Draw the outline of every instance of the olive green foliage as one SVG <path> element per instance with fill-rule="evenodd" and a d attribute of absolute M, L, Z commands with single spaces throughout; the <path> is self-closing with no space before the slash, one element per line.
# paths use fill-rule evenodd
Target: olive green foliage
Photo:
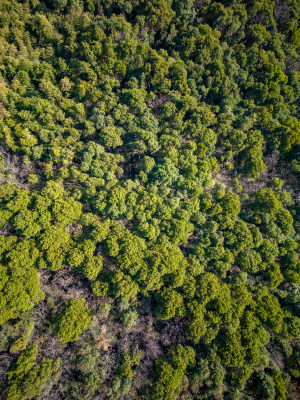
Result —
<path fill-rule="evenodd" d="M 24 324 L 22 324 L 20 328 L 22 334 L 15 340 L 10 348 L 10 353 L 14 353 L 25 349 L 27 345 L 34 328 L 34 322 L 30 320 L 26 320 Z"/>
<path fill-rule="evenodd" d="M 190 347 L 186 346 L 186 348 L 180 345 L 175 349 L 170 352 L 171 360 L 170 362 L 164 359 L 157 359 L 155 366 L 155 373 L 157 376 L 157 381 L 153 389 L 153 393 L 150 398 L 165 400 L 179 397 L 182 387 L 182 383 L 184 375 L 188 366 L 194 362 L 195 355 L 194 350 Z"/>
<path fill-rule="evenodd" d="M 286 398 L 286 390 L 283 379 L 282 374 L 281 375 L 280 371 L 274 371 L 273 378 L 273 379 L 275 386 L 275 400 L 285 400 Z"/>
<path fill-rule="evenodd" d="M 75 298 L 68 301 L 63 309 L 60 313 L 57 318 L 57 335 L 60 340 L 64 343 L 78 340 L 79 336 L 88 328 L 90 321 L 91 317 L 91 313 L 89 308 L 86 304 L 84 298 L 76 299 Z"/>
<path fill-rule="evenodd" d="M 37 365 L 36 361 L 38 350 L 37 344 L 32 346 L 29 346 L 22 352 L 13 368 L 9 371 L 8 378 L 9 390 L 7 395 L 7 399 L 12 400 L 29 400 L 41 395 L 46 386 L 54 383 L 59 378 L 60 364 L 59 360 L 55 361 L 44 357 Z"/>
<path fill-rule="evenodd" d="M 17 322 L 13 321 L 13 323 L 8 322 L 1 325 L 0 330 L 0 341 L 1 345 L 0 346 L 1 352 L 9 351 L 11 353 L 16 353 L 20 351 L 25 349 L 34 331 L 34 323 L 32 320 L 25 317 L 24 319 L 21 319 Z"/>
<path fill-rule="evenodd" d="M 300 86 L 299 61 L 299 5 L 297 1 L 179 0 L 1 0 L 0 8 L 0 349 L 9 353 L 8 361 L 18 356 L 17 364 L 11 363 L 7 381 L 8 399 L 46 398 L 163 399 L 292 399 L 292 391 L 299 374 L 299 282 L 299 208 L 296 197 L 300 138 L 299 105 Z M 62 357 L 66 374 L 51 388 L 49 383 L 58 369 L 58 355 Z M 48 345 L 52 360 L 43 358 Z"/>
<path fill-rule="evenodd" d="M 83 386 L 82 384 L 83 391 L 88 398 L 92 397 L 100 385 L 103 383 L 105 374 L 100 362 L 100 355 L 96 348 L 92 346 L 85 343 L 80 349 L 77 354 L 76 363 L 76 367 L 80 372 L 83 376 Z"/>
<path fill-rule="evenodd" d="M 128 352 L 124 353 L 123 358 L 120 369 L 120 374 L 130 380 L 132 380 L 134 373 L 134 372 L 133 368 L 139 365 L 143 352 L 139 351 L 133 354 L 129 354 Z"/>

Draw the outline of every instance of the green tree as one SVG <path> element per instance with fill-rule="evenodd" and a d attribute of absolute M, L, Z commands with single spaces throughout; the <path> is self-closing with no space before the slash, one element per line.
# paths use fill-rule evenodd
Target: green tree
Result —
<path fill-rule="evenodd" d="M 8 378 L 9 390 L 7 395 L 7 399 L 12 400 L 29 400 L 41 395 L 44 389 L 48 386 L 52 384 L 58 379 L 60 371 L 60 360 L 54 361 L 43 357 L 39 364 L 36 364 L 36 361 L 38 353 L 38 348 L 36 344 L 32 346 L 27 346 L 25 350 L 20 355 L 14 367 L 9 371 Z"/>
<path fill-rule="evenodd" d="M 79 337 L 88 327 L 90 322 L 91 316 L 91 312 L 89 308 L 85 303 L 84 298 L 76 299 L 75 298 L 70 300 L 66 303 L 64 308 L 57 317 L 57 335 L 60 340 L 64 343 L 72 341 L 77 341 Z"/>
<path fill-rule="evenodd" d="M 182 381 L 185 373 L 188 366 L 194 363 L 195 357 L 195 353 L 192 347 L 179 345 L 179 346 L 170 352 L 171 360 L 170 362 L 162 358 L 155 361 L 155 384 L 150 398 L 164 400 L 171 399 L 175 399 L 179 396 L 182 389 L 183 383 Z"/>
<path fill-rule="evenodd" d="M 40 284 L 39 275 L 35 269 L 31 267 L 26 269 L 19 266 L 12 268 L 2 265 L 0 268 L 0 307 L 1 311 L 0 324 L 12 319 L 18 318 L 21 314 L 23 312 L 31 310 L 37 303 L 46 297 L 40 288 Z"/>

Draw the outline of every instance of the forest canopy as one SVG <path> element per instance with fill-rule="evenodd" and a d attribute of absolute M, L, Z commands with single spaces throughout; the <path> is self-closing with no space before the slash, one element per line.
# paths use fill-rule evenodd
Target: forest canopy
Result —
<path fill-rule="evenodd" d="M 295 400 L 299 397 L 300 355 L 299 171 L 300 127 L 300 3 L 296 0 L 0 0 L 0 400 L 62 399 L 109 400 Z"/>

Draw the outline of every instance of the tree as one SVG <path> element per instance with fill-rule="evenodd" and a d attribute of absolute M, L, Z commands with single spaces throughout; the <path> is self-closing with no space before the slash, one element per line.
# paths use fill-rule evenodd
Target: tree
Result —
<path fill-rule="evenodd" d="M 280 202 L 277 198 L 274 192 L 269 188 L 264 188 L 257 192 L 255 196 L 255 209 L 259 212 L 266 212 L 272 214 L 277 214 L 281 206 Z"/>
<path fill-rule="evenodd" d="M 175 399 L 179 396 L 182 389 L 182 381 L 187 368 L 189 365 L 194 363 L 195 353 L 191 347 L 179 345 L 179 346 L 170 352 L 171 360 L 170 362 L 162 358 L 155 361 L 155 384 L 152 391 L 151 398 L 159 400 Z"/>
<path fill-rule="evenodd" d="M 275 399 L 275 394 L 276 394 L 274 385 L 274 381 L 273 381 L 271 376 L 266 373 L 261 371 L 256 374 L 257 382 L 256 390 L 257 394 L 269 400 L 271 400 Z"/>
<path fill-rule="evenodd" d="M 12 268 L 0 265 L 0 307 L 1 311 L 0 324 L 4 323 L 10 319 L 19 317 L 21 313 L 32 309 L 40 301 L 45 298 L 45 294 L 41 291 L 40 286 L 39 276 L 35 269 L 31 267 L 26 269 L 19 266 Z"/>
<path fill-rule="evenodd" d="M 91 312 L 89 308 L 85 303 L 85 301 L 83 298 L 75 299 L 75 298 L 68 301 L 63 309 L 57 317 L 57 335 L 60 340 L 64 343 L 72 341 L 77 341 L 79 337 L 88 327 L 90 322 L 91 316 Z"/>
<path fill-rule="evenodd" d="M 266 287 L 258 287 L 255 292 L 255 296 L 257 304 L 256 309 L 256 314 L 261 320 L 263 322 L 270 328 L 276 332 L 280 331 L 283 319 L 283 312 L 280 306 L 278 299 L 267 290 Z"/>
<path fill-rule="evenodd" d="M 182 315 L 184 309 L 182 296 L 175 290 L 171 290 L 165 289 L 160 292 L 157 296 L 157 305 L 155 309 L 155 312 L 158 317 L 162 319 L 169 319 L 177 315 Z"/>
<path fill-rule="evenodd" d="M 38 351 L 37 345 L 27 346 L 20 355 L 14 367 L 10 370 L 8 375 L 9 389 L 7 399 L 12 400 L 29 400 L 41 395 L 46 386 L 54 382 L 58 379 L 60 372 L 60 360 L 54 361 L 43 357 L 39 364 L 35 364 L 37 359 Z"/>
<path fill-rule="evenodd" d="M 223 229 L 227 227 L 232 228 L 240 212 L 240 208 L 241 208 L 240 204 L 239 197 L 236 193 L 229 191 L 225 194 L 225 196 L 221 198 L 220 203 L 220 204 L 222 208 L 222 214 L 219 215 L 218 220 L 219 218 L 221 228 Z"/>
<path fill-rule="evenodd" d="M 275 386 L 275 400 L 286 400 L 286 388 L 284 384 L 283 378 L 281 372 L 276 370 L 273 374 L 273 379 Z"/>

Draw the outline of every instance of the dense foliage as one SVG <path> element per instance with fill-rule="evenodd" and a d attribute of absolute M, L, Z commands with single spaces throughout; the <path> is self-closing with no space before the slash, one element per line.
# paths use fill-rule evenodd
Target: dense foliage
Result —
<path fill-rule="evenodd" d="M 140 0 L 0 0 L 0 398 L 12 400 L 43 399 L 128 399 L 184 400 L 217 399 L 274 400 L 296 399 L 300 373 L 300 327 L 299 208 L 297 201 L 300 135 L 299 105 L 300 83 L 300 8 L 298 0 Z"/>

